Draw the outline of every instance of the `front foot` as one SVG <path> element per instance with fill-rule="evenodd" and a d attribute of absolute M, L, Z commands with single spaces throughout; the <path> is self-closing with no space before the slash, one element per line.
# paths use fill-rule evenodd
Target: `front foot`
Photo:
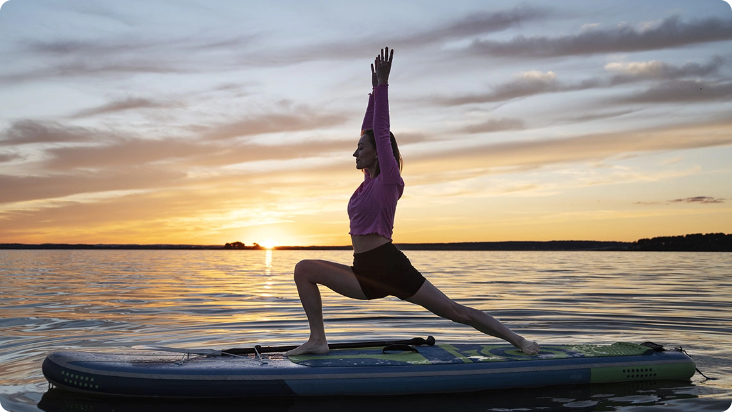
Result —
<path fill-rule="evenodd" d="M 329 352 L 327 341 L 320 341 L 308 340 L 307 342 L 292 350 L 285 352 L 284 356 L 293 356 L 307 354 L 325 354 Z"/>

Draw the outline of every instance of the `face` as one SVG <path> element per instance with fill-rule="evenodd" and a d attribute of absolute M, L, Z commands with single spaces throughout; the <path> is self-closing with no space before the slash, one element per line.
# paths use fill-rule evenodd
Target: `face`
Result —
<path fill-rule="evenodd" d="M 373 144 L 369 141 L 369 137 L 366 135 L 362 135 L 358 143 L 358 146 L 356 150 L 353 154 L 354 157 L 356 157 L 356 169 L 362 169 L 366 168 L 372 171 L 376 165 L 377 160 L 376 155 L 376 150 Z"/>

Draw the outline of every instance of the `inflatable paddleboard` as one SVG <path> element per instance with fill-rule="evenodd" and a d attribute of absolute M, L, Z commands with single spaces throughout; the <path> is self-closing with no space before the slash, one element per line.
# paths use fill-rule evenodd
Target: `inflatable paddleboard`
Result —
<path fill-rule="evenodd" d="M 348 396 L 470 392 L 495 389 L 633 381 L 688 380 L 694 375 L 696 368 L 693 360 L 680 350 L 667 350 L 629 343 L 616 343 L 609 345 L 545 345 L 538 355 L 526 355 L 509 345 L 468 343 L 444 343 L 431 346 L 421 346 L 405 351 L 403 346 L 394 351 L 379 347 L 332 349 L 328 354 L 285 357 L 280 353 L 261 353 L 234 355 L 214 350 L 194 350 L 177 353 L 157 351 L 139 351 L 124 353 L 99 353 L 75 351 L 58 351 L 47 356 L 42 367 L 44 376 L 53 385 L 65 390 L 102 395 L 191 398 L 307 396 Z"/>

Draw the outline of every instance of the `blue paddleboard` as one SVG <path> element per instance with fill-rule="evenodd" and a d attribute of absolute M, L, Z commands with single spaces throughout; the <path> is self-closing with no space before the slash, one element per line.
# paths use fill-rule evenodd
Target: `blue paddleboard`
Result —
<path fill-rule="evenodd" d="M 398 395 L 433 393 L 453 393 L 498 389 L 634 381 L 688 380 L 695 374 L 695 364 L 686 354 L 676 350 L 658 350 L 631 343 L 616 343 L 609 345 L 545 345 L 538 355 L 526 355 L 509 345 L 469 343 L 445 343 L 432 346 L 417 346 L 416 351 L 383 351 L 383 347 L 335 349 L 324 355 L 306 355 L 287 358 L 281 353 L 230 355 L 216 351 L 193 351 L 186 354 L 156 351 L 138 351 L 123 353 L 99 353 L 76 351 L 60 351 L 49 354 L 42 365 L 44 375 L 51 384 L 65 390 L 103 395 L 150 397 L 205 398 L 237 397 Z"/>

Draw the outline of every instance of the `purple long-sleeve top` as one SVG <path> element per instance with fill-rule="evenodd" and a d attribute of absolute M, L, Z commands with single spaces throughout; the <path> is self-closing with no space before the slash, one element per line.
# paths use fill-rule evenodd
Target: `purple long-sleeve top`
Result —
<path fill-rule="evenodd" d="M 378 234 L 392 241 L 394 220 L 397 202 L 403 193 L 404 183 L 401 177 L 398 163 L 393 153 L 390 140 L 390 130 L 388 96 L 388 85 L 378 85 L 369 96 L 369 102 L 361 131 L 372 129 L 374 133 L 379 164 L 380 172 L 376 178 L 371 178 L 368 170 L 364 170 L 364 180 L 350 198 L 348 206 L 348 213 L 350 221 L 350 235 L 359 235 Z"/>

